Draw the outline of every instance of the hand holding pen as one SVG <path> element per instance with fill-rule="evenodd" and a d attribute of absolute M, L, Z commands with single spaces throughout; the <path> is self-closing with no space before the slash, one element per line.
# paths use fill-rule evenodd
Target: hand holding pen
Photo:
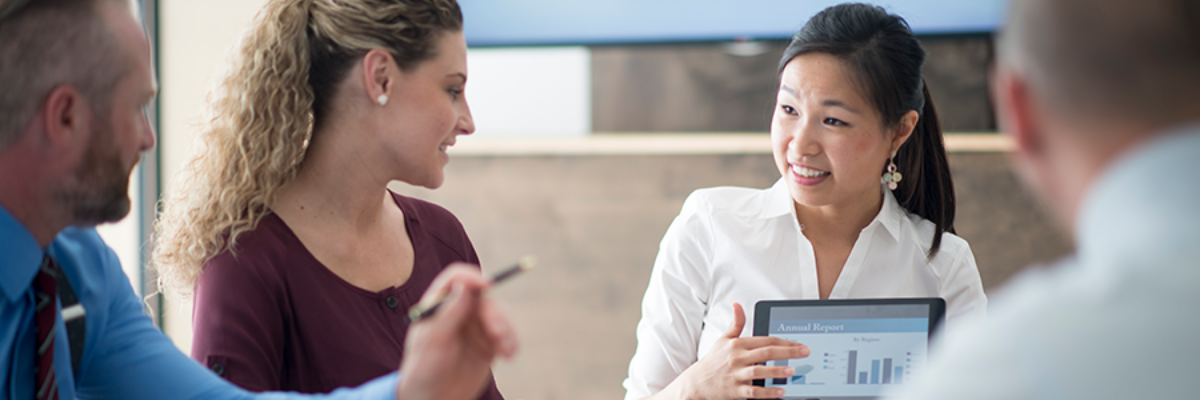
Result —
<path fill-rule="evenodd" d="M 431 298 L 427 296 L 420 302 L 409 310 L 407 317 L 410 323 L 415 323 L 434 314 L 446 301 L 447 295 L 445 291 L 439 295 Z M 524 256 L 517 263 L 505 269 L 498 273 L 489 280 L 488 285 L 490 287 L 509 279 L 524 271 L 531 269 L 536 265 L 536 257 L 532 256 Z"/>
<path fill-rule="evenodd" d="M 482 294 L 492 286 L 492 280 L 483 277 L 477 267 L 459 263 L 450 266 L 440 273 L 426 293 L 422 304 L 441 304 L 438 312 L 427 312 L 409 327 L 405 345 L 405 354 L 400 369 L 401 378 L 395 395 L 402 399 L 470 400 L 475 398 L 489 375 L 492 362 L 497 357 L 512 358 L 518 347 L 516 334 L 508 319 L 496 304 Z"/>

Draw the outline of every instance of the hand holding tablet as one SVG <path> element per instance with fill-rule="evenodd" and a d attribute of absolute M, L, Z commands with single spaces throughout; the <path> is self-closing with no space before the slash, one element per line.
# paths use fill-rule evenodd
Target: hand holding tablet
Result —
<path fill-rule="evenodd" d="M 667 398 L 718 399 L 767 398 L 784 396 L 784 389 L 753 386 L 754 380 L 788 378 L 796 371 L 786 366 L 766 366 L 760 364 L 773 360 L 801 359 L 809 356 L 810 350 L 802 344 L 775 337 L 764 336 L 739 337 L 745 324 L 745 314 L 740 304 L 733 302 L 734 320 L 722 337 L 715 342 L 709 353 L 692 365 L 661 392 Z"/>

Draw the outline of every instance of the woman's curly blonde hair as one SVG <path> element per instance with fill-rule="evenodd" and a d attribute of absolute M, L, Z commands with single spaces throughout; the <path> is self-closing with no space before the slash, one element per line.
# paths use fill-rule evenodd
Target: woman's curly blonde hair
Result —
<path fill-rule="evenodd" d="M 372 49 L 386 49 L 403 71 L 435 56 L 436 40 L 441 33 L 462 30 L 462 13 L 455 0 L 272 0 L 260 11 L 233 51 L 210 96 L 199 135 L 200 146 L 174 179 L 174 188 L 164 196 L 163 209 L 156 223 L 156 243 L 151 262 L 158 272 L 160 291 L 184 301 L 190 299 L 204 262 L 225 251 L 235 251 L 238 236 L 254 229 L 269 209 L 281 187 L 295 177 L 313 133 L 328 112 L 330 99 L 350 68 Z"/>

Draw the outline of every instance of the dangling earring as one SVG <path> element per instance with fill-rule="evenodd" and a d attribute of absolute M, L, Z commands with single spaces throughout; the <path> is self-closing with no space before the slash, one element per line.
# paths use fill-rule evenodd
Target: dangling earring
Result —
<path fill-rule="evenodd" d="M 898 188 L 898 184 L 903 178 L 901 173 L 897 172 L 897 168 L 893 160 L 895 153 L 888 160 L 887 172 L 882 176 L 882 180 L 886 183 L 888 188 L 893 191 Z"/>
<path fill-rule="evenodd" d="M 379 95 L 377 99 L 377 103 L 381 106 L 385 106 L 387 104 L 388 100 L 388 99 L 387 95 L 383 94 Z"/>

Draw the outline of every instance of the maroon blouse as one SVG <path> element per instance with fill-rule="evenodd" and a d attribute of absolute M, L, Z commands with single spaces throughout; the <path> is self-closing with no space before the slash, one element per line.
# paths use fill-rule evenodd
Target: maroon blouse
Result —
<path fill-rule="evenodd" d="M 207 261 L 197 282 L 194 303 L 194 337 L 191 356 L 227 380 L 249 391 L 293 391 L 305 393 L 326 393 L 340 387 L 353 387 L 396 370 L 400 366 L 408 324 L 404 315 L 417 302 L 439 272 L 455 260 L 478 265 L 478 257 L 460 222 L 447 210 L 434 204 L 393 193 L 393 198 L 406 217 L 406 228 L 414 249 L 414 265 L 410 279 L 401 286 L 371 293 L 341 279 L 315 259 L 282 220 L 272 213 L 264 217 L 255 230 L 239 236 L 236 255 L 226 251 Z M 503 400 L 491 377 L 480 399 Z"/>

